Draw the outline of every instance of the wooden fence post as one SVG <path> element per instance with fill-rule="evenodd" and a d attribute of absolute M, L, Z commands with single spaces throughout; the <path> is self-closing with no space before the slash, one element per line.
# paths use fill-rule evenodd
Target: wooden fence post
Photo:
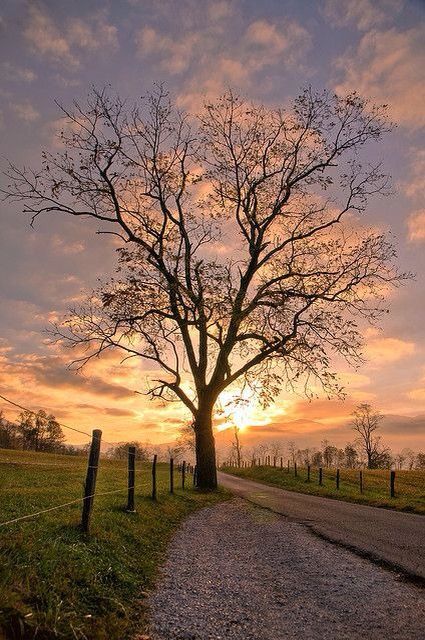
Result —
<path fill-rule="evenodd" d="M 359 483 L 360 493 L 363 493 L 363 474 L 362 470 L 360 470 L 359 475 Z"/>
<path fill-rule="evenodd" d="M 182 464 L 181 475 L 182 489 L 186 488 L 185 487 L 185 477 L 186 467 L 186 463 L 184 460 Z"/>
<path fill-rule="evenodd" d="M 128 446 L 128 489 L 127 512 L 135 513 L 135 502 L 134 498 L 135 494 L 135 468 L 136 446 Z"/>
<path fill-rule="evenodd" d="M 289 474 L 290 470 L 290 462 L 288 459 L 287 464 L 287 471 Z"/>
<path fill-rule="evenodd" d="M 310 482 L 311 467 L 309 464 L 307 467 L 307 482 Z"/>
<path fill-rule="evenodd" d="M 157 495 L 157 491 L 156 472 L 157 458 L 157 454 L 154 454 L 153 458 L 152 467 L 152 499 L 156 501 Z"/>
<path fill-rule="evenodd" d="M 336 489 L 339 490 L 340 482 L 340 471 L 338 468 L 336 471 Z"/>
<path fill-rule="evenodd" d="M 273 460 L 273 466 L 276 467 L 276 457 L 274 457 Z"/>
<path fill-rule="evenodd" d="M 197 485 L 197 465 L 195 464 L 193 471 L 193 486 L 196 487 Z"/>
<path fill-rule="evenodd" d="M 319 483 L 320 487 L 322 485 L 323 477 L 323 470 L 321 466 L 319 469 Z"/>
<path fill-rule="evenodd" d="M 96 429 L 92 433 L 92 439 L 90 447 L 85 485 L 84 490 L 84 497 L 83 504 L 81 525 L 84 532 L 88 533 L 89 531 L 90 517 L 94 499 L 98 466 L 99 460 L 102 430 Z"/>
<path fill-rule="evenodd" d="M 295 461 L 294 466 L 294 476 L 297 477 L 298 473 L 297 467 L 297 463 Z"/>
<path fill-rule="evenodd" d="M 174 492 L 174 459 L 170 457 L 169 470 L 170 492 L 170 494 L 173 494 Z"/>
<path fill-rule="evenodd" d="M 396 474 L 395 470 L 391 470 L 390 475 L 390 497 L 393 498 L 395 497 L 395 478 Z"/>
<path fill-rule="evenodd" d="M 283 469 L 283 459 L 281 456 L 280 461 L 280 468 Z"/>

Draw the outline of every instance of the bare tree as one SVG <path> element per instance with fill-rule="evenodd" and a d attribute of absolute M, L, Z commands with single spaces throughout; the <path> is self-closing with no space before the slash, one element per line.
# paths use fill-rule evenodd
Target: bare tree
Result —
<path fill-rule="evenodd" d="M 368 468 L 378 468 L 382 466 L 389 466 L 390 450 L 382 444 L 381 437 L 375 433 L 379 427 L 384 416 L 373 409 L 371 404 L 363 403 L 358 405 L 353 414 L 352 428 L 359 434 L 357 441 L 366 456 Z"/>
<path fill-rule="evenodd" d="M 269 444 L 267 443 L 260 443 L 257 447 L 257 452 L 260 458 L 262 464 L 264 463 L 267 453 L 268 455 L 269 449 Z"/>
<path fill-rule="evenodd" d="M 338 448 L 330 444 L 328 440 L 324 439 L 321 443 L 323 459 L 324 463 L 326 467 L 330 467 L 334 465 L 338 452 Z"/>
<path fill-rule="evenodd" d="M 301 461 L 302 465 L 306 467 L 311 464 L 313 455 L 314 455 L 316 449 L 312 448 L 308 447 L 308 448 L 298 450 L 297 454 L 297 458 Z"/>
<path fill-rule="evenodd" d="M 332 353 L 358 363 L 362 336 L 355 318 L 376 321 L 382 311 L 382 284 L 396 284 L 406 277 L 393 268 L 394 249 L 385 234 L 361 227 L 354 217 L 365 210 L 370 196 L 387 193 L 389 181 L 379 166 L 360 161 L 363 147 L 391 129 L 383 107 L 372 105 L 354 93 L 344 97 L 305 89 L 290 109 L 272 108 L 246 102 L 229 91 L 195 117 L 176 110 L 161 86 L 138 105 L 132 106 L 105 91 L 93 90 L 85 105 L 77 104 L 70 110 L 60 107 L 72 125 L 61 136 L 66 151 L 57 154 L 43 153 L 42 169 L 36 171 L 10 165 L 3 194 L 13 201 L 24 201 L 33 221 L 46 212 L 96 219 L 102 233 L 113 234 L 122 242 L 118 277 L 100 287 L 85 306 L 73 312 L 58 334 L 72 346 L 85 347 L 86 353 L 74 360 L 78 367 L 108 349 L 119 348 L 129 357 L 144 357 L 161 371 L 148 391 L 151 396 L 181 401 L 192 415 L 195 433 L 199 488 L 215 488 L 216 480 L 213 410 L 219 395 L 228 387 L 247 386 L 266 403 L 273 401 L 282 385 L 300 385 L 310 395 L 313 381 L 319 381 L 329 394 L 341 391 L 331 365 Z"/>
<path fill-rule="evenodd" d="M 402 450 L 400 454 L 401 455 L 403 456 L 407 464 L 407 468 L 408 470 L 412 470 L 413 469 L 415 464 L 416 454 L 412 449 L 407 447 Z"/>
<path fill-rule="evenodd" d="M 394 456 L 394 462 L 397 468 L 400 470 L 403 468 L 403 465 L 406 459 L 406 457 L 404 453 L 402 452 L 400 452 Z"/>
<path fill-rule="evenodd" d="M 236 463 L 239 469 L 241 467 L 242 455 L 241 457 L 242 447 L 240 440 L 240 428 L 236 425 L 234 425 L 233 429 L 234 435 L 234 439 L 232 443 L 232 448 L 236 458 Z"/>
<path fill-rule="evenodd" d="M 288 452 L 293 465 L 297 462 L 298 458 L 298 449 L 295 442 L 291 440 L 288 444 Z"/>
<path fill-rule="evenodd" d="M 277 459 L 281 457 L 283 454 L 283 446 L 282 442 L 278 440 L 274 440 L 269 443 L 269 448 L 271 455 L 272 459 L 277 461 Z"/>

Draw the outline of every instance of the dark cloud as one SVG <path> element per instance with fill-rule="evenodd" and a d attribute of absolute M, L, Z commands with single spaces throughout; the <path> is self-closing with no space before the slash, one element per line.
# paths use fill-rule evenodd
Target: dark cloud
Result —
<path fill-rule="evenodd" d="M 54 388 L 58 388 L 66 390 L 78 390 L 107 396 L 114 399 L 126 398 L 134 395 L 134 390 L 121 385 L 110 383 L 103 379 L 97 376 L 89 376 L 79 373 L 74 372 L 67 368 L 63 358 L 56 356 L 46 356 L 34 355 L 15 360 L 11 360 L 6 365 L 6 372 L 31 378 L 34 383 Z"/>
<path fill-rule="evenodd" d="M 79 409 L 88 410 L 98 413 L 104 414 L 112 416 L 123 417 L 134 417 L 134 412 L 130 410 L 121 409 L 117 408 L 113 408 L 105 407 L 101 408 L 98 406 L 86 403 L 84 403 L 75 405 L 75 409 Z"/>
<path fill-rule="evenodd" d="M 401 436 L 405 434 L 408 435 L 420 435 L 425 437 L 425 415 L 423 414 L 418 416 L 410 417 L 395 415 L 386 415 L 382 423 L 382 432 L 388 434 Z"/>

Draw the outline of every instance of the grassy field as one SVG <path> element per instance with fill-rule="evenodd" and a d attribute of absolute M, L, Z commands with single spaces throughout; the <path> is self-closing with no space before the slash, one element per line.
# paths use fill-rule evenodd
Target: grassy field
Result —
<path fill-rule="evenodd" d="M 371 505 L 425 514 L 425 471 L 421 470 L 405 471 L 407 470 L 396 471 L 395 486 L 395 498 L 390 498 L 390 472 L 386 470 L 363 470 L 363 494 L 359 489 L 359 471 L 351 469 L 340 469 L 340 489 L 336 490 L 336 470 L 323 468 L 323 486 L 318 485 L 318 470 L 311 467 L 311 481 L 307 482 L 307 469 L 300 467 L 296 478 L 293 467 L 289 473 L 286 468 L 283 469 L 265 466 L 238 469 L 223 467 L 223 471 L 242 477 L 281 487 L 288 490 L 311 494 Z"/>
<path fill-rule="evenodd" d="M 153 586 L 158 566 L 163 558 L 169 538 L 182 519 L 195 509 L 212 504 L 227 497 L 223 492 L 205 494 L 195 491 L 189 478 L 185 492 L 178 489 L 173 497 L 168 492 L 168 465 L 158 465 L 158 500 L 154 503 L 149 496 L 151 485 L 151 470 L 148 464 L 136 463 L 136 514 L 126 513 L 126 462 L 101 460 L 97 486 L 98 493 L 124 488 L 123 493 L 95 497 L 91 534 L 88 538 L 78 528 L 82 504 L 73 505 L 17 523 L 0 527 L 0 638 L 34 638 L 41 639 L 60 638 L 124 640 L 141 627 L 146 591 Z M 81 497 L 87 459 L 57 455 L 0 450 L 0 522 L 67 502 Z M 179 479 L 176 472 L 176 486 Z"/>

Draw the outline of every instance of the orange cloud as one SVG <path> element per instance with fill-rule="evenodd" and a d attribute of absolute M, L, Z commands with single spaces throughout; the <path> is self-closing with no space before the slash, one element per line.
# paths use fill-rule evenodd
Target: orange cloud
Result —
<path fill-rule="evenodd" d="M 412 355 L 415 353 L 415 343 L 410 341 L 403 340 L 395 337 L 380 337 L 380 332 L 376 329 L 369 329 L 365 335 L 366 339 L 365 354 L 369 361 L 369 365 L 373 367 L 395 362 Z"/>

